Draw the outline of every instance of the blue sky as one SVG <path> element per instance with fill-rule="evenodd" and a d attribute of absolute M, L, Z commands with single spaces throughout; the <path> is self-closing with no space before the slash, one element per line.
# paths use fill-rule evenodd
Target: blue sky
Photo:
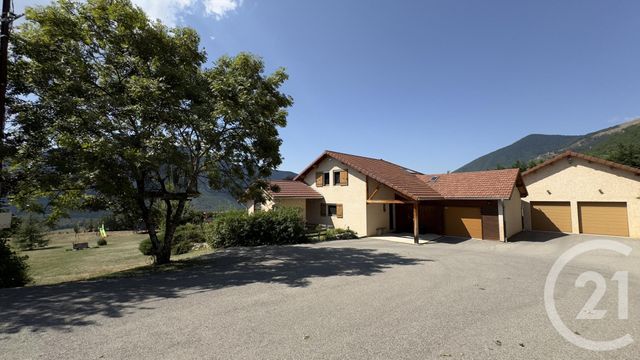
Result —
<path fill-rule="evenodd" d="M 247 51 L 261 55 L 270 70 L 283 66 L 291 77 L 283 90 L 296 100 L 290 111 L 289 124 L 282 132 L 283 170 L 300 171 L 325 149 L 378 157 L 429 173 L 453 170 L 481 155 L 511 143 L 530 133 L 581 134 L 607 127 L 640 116 L 640 2 L 615 0 L 535 1 L 467 1 L 275 0 L 133 0 L 152 15 L 172 24 L 192 26 L 198 30 L 210 58 Z M 49 2 L 42 0 L 23 1 L 27 5 Z"/>

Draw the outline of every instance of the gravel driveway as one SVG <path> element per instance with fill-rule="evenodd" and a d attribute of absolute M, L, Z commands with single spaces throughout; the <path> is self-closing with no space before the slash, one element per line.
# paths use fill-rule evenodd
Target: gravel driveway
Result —
<path fill-rule="evenodd" d="M 202 266 L 147 276 L 17 289 L 0 290 L 0 358 L 9 359 L 183 359 L 518 359 L 640 359 L 640 281 L 640 240 L 615 239 L 635 249 L 628 257 L 606 251 L 591 252 L 574 260 L 563 270 L 555 288 L 558 311 L 570 330 L 592 340 L 611 340 L 628 333 L 638 340 L 621 350 L 605 352 L 586 351 L 566 341 L 553 327 L 546 314 L 543 298 L 546 276 L 558 256 L 571 246 L 601 238 L 575 235 L 558 237 L 532 233 L 519 234 L 516 242 L 506 244 L 488 241 L 444 239 L 440 242 L 417 246 L 371 238 L 311 245 L 227 250 L 212 254 Z M 586 270 L 597 271 L 607 279 L 608 290 L 596 308 L 609 310 L 603 320 L 578 320 L 574 319 L 594 290 L 593 282 L 582 288 L 573 286 L 577 277 Z M 618 290 L 611 278 L 617 270 L 629 271 L 629 320 L 618 320 Z"/>

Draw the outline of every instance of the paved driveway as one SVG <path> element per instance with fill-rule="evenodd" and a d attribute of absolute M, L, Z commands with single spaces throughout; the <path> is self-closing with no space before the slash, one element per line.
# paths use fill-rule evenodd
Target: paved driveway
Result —
<path fill-rule="evenodd" d="M 559 254 L 572 246 L 597 237 L 566 236 L 554 238 L 533 234 L 522 234 L 515 243 L 506 244 L 488 241 L 445 239 L 441 242 L 418 246 L 373 239 L 332 242 L 315 245 L 228 250 L 214 254 L 201 266 L 185 270 L 140 277 L 18 289 L 0 290 L 0 357 L 8 359 L 36 358 L 53 359 L 168 359 L 189 358 L 234 359 L 524 359 L 640 359 L 640 296 L 640 241 L 617 240 L 635 248 L 629 257 L 604 251 L 586 254 L 571 262 L 563 272 L 556 287 L 556 303 L 561 316 L 571 330 L 585 338 L 607 340 L 629 333 L 639 341 L 623 349 L 611 352 L 594 352 L 581 349 L 567 342 L 554 330 L 545 312 L 543 290 L 547 273 Z M 607 280 L 609 288 L 597 308 L 609 310 L 604 320 L 575 320 L 576 315 L 594 291 L 593 283 L 579 289 L 573 285 L 577 276 L 587 270 L 598 271 L 609 280 L 616 270 L 629 270 L 629 320 L 617 320 L 617 283 Z"/>

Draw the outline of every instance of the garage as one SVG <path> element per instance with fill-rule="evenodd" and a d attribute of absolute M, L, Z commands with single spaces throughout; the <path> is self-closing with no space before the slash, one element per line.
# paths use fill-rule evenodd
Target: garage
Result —
<path fill-rule="evenodd" d="M 479 239 L 483 239 L 481 208 L 475 207 L 454 207 L 448 206 L 444 208 L 445 227 L 445 235 L 464 237 L 469 237 Z"/>
<path fill-rule="evenodd" d="M 537 231 L 560 232 L 564 232 L 568 233 L 572 232 L 572 223 L 570 202 L 531 202 L 531 222 L 532 230 Z"/>
<path fill-rule="evenodd" d="M 629 230 L 627 206 L 626 202 L 578 202 L 578 207 L 580 227 L 580 233 L 589 234 L 629 237 Z"/>

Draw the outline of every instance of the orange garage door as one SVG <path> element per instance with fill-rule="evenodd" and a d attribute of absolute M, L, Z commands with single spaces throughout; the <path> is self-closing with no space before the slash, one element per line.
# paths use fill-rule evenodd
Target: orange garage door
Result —
<path fill-rule="evenodd" d="M 480 208 L 468 207 L 445 207 L 444 215 L 445 219 L 445 234 L 451 236 L 472 237 L 470 238 L 482 239 L 482 220 Z"/>
<path fill-rule="evenodd" d="M 626 203 L 620 202 L 578 202 L 580 225 L 580 232 L 587 234 L 610 235 L 628 237 L 629 233 L 627 209 Z"/>
<path fill-rule="evenodd" d="M 531 214 L 532 230 L 537 231 L 564 232 L 572 232 L 571 208 L 569 202 L 531 202 Z"/>

